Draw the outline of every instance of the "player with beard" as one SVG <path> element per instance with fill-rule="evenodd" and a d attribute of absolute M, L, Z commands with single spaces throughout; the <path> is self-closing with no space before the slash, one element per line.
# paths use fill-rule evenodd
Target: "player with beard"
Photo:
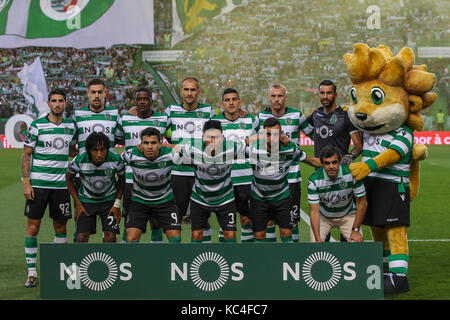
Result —
<path fill-rule="evenodd" d="M 331 80 L 322 80 L 319 85 L 319 97 L 321 106 L 312 113 L 308 118 L 309 123 L 314 127 L 314 156 L 318 158 L 321 152 L 324 147 L 329 146 L 335 147 L 341 156 L 341 164 L 348 165 L 362 153 L 362 141 L 360 132 L 350 121 L 348 115 L 336 102 L 337 97 L 336 86 Z M 350 141 L 352 141 L 354 146 L 349 153 Z M 347 240 L 341 234 L 341 241 L 345 242 Z M 329 241 L 329 235 L 326 240 Z"/>
<path fill-rule="evenodd" d="M 24 189 L 24 195 L 26 199 L 25 214 L 27 221 L 25 244 L 26 259 L 28 270 L 28 277 L 25 287 L 29 288 L 37 286 L 37 278 L 36 263 L 38 246 L 37 239 L 42 219 L 48 205 L 49 215 L 52 219 L 55 232 L 54 243 L 67 243 L 66 221 L 71 218 L 70 196 L 65 181 L 65 175 L 68 165 L 68 157 L 75 154 L 75 125 L 72 119 L 63 117 L 66 104 L 66 93 L 59 89 L 53 89 L 48 96 L 48 104 L 50 111 L 47 115 L 34 120 L 30 125 L 24 140 L 24 145 L 21 164 Z"/>

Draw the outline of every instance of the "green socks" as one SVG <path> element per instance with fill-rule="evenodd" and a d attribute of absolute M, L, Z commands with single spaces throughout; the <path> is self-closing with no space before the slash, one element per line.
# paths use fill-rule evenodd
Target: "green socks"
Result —
<path fill-rule="evenodd" d="M 37 238 L 35 237 L 25 237 L 25 254 L 28 271 L 28 277 L 32 275 L 37 275 L 36 264 L 38 246 L 37 245 Z"/>

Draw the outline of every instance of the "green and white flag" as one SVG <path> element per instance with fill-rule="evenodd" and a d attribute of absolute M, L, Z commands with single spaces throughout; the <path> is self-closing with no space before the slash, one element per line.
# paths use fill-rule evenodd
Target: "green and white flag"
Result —
<path fill-rule="evenodd" d="M 173 29 L 172 36 L 172 47 L 177 43 L 189 37 L 200 30 L 206 20 L 216 17 L 219 17 L 231 11 L 239 6 L 244 6 L 248 4 L 248 0 L 172 0 Z"/>
<path fill-rule="evenodd" d="M 38 117 L 50 111 L 47 103 L 48 93 L 45 77 L 40 59 L 38 56 L 31 65 L 25 64 L 21 71 L 18 73 L 18 77 L 22 85 L 21 91 L 26 100 L 28 109 L 34 114 Z"/>
<path fill-rule="evenodd" d="M 0 0 L 0 48 L 10 48 L 30 46 L 89 48 L 98 47 L 109 47 L 115 44 L 154 44 L 153 13 L 153 0 L 26 0 Z"/>

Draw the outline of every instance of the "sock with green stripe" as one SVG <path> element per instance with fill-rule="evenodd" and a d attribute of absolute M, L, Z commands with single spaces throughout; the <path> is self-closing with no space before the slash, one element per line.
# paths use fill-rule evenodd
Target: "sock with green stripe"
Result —
<path fill-rule="evenodd" d="M 55 232 L 54 241 L 54 243 L 67 243 L 67 234 L 65 233 L 59 233 Z"/>
<path fill-rule="evenodd" d="M 391 254 L 390 250 L 384 250 L 383 253 L 383 270 L 385 270 L 387 272 L 389 269 L 389 257 Z"/>
<path fill-rule="evenodd" d="M 171 243 L 180 243 L 181 241 L 181 236 L 176 236 L 174 237 L 168 237 L 168 242 Z"/>
<path fill-rule="evenodd" d="M 203 231 L 203 238 L 202 242 L 205 243 L 212 243 L 211 234 L 211 227 L 209 221 L 206 227 Z"/>
<path fill-rule="evenodd" d="M 27 237 L 26 235 L 25 240 L 25 254 L 28 271 L 28 278 L 32 275 L 37 275 L 36 264 L 38 247 L 37 242 L 37 237 Z"/>
<path fill-rule="evenodd" d="M 152 227 L 151 232 L 151 243 L 162 243 L 163 239 L 163 235 L 162 228 L 154 229 Z"/>
<path fill-rule="evenodd" d="M 266 229 L 266 242 L 276 242 L 276 226 L 274 225 L 272 226 L 267 226 Z"/>
<path fill-rule="evenodd" d="M 391 254 L 389 257 L 389 271 L 398 275 L 407 275 L 408 271 L 409 256 L 406 254 Z"/>
<path fill-rule="evenodd" d="M 224 237 L 223 230 L 219 227 L 218 237 L 219 241 L 220 242 L 224 242 Z"/>
<path fill-rule="evenodd" d="M 292 241 L 295 242 L 299 242 L 299 228 L 297 223 L 296 225 L 291 228 L 292 237 Z"/>
<path fill-rule="evenodd" d="M 241 225 L 241 241 L 242 243 L 249 242 L 254 242 L 254 238 L 253 231 L 251 225 Z"/>

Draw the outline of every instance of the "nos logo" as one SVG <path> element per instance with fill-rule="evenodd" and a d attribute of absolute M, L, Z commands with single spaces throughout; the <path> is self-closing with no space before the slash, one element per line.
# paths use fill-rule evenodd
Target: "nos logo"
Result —
<path fill-rule="evenodd" d="M 86 256 L 78 266 L 74 261 L 69 267 L 64 263 L 60 263 L 60 280 L 64 282 L 66 274 L 68 276 L 66 283 L 68 290 L 81 289 L 81 283 L 89 289 L 95 291 L 103 291 L 109 289 L 116 281 L 118 277 L 122 281 L 127 281 L 132 280 L 131 263 L 126 262 L 122 263 L 118 266 L 116 262 L 109 255 L 102 252 L 93 252 Z"/>

